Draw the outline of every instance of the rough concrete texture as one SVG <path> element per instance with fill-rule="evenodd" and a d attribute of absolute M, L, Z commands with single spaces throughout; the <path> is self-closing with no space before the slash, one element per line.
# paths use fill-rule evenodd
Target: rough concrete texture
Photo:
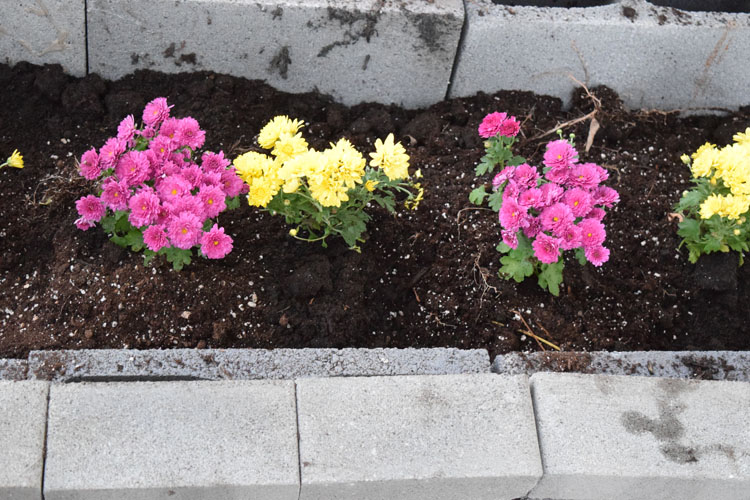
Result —
<path fill-rule="evenodd" d="M 729 14 L 718 12 L 685 12 L 666 6 L 656 6 L 642 0 L 624 0 L 606 5 L 565 9 L 560 8 L 500 5 L 490 0 L 466 0 L 466 25 L 450 93 L 451 97 L 469 96 L 479 91 L 528 90 L 561 98 L 566 105 L 570 102 L 573 89 L 579 85 L 571 76 L 591 87 L 602 84 L 613 88 L 630 108 L 686 109 L 715 107 L 734 108 L 748 104 L 747 83 L 750 73 L 746 60 L 746 49 L 750 42 L 750 14 Z"/>
<path fill-rule="evenodd" d="M 21 61 L 26 61 L 38 64 L 56 63 L 61 64 L 65 71 L 76 76 L 86 75 L 85 0 L 15 0 L 2 2 L 0 21 L 0 62 L 11 64 Z"/>
<path fill-rule="evenodd" d="M 447 348 L 429 349 L 299 349 L 256 350 L 252 349 L 202 350 L 186 349 L 164 350 L 92 350 L 70 351 L 31 351 L 29 358 L 29 376 L 33 379 L 57 381 L 82 381 L 165 379 L 203 379 L 207 380 L 230 379 L 240 380 L 257 379 L 291 379 L 303 377 L 452 374 L 461 373 L 488 373 L 490 369 L 489 356 L 486 350 L 463 350 Z"/>
<path fill-rule="evenodd" d="M 26 360 L 10 359 L 0 359 L 0 381 L 5 380 L 25 380 L 27 377 L 28 362 Z"/>
<path fill-rule="evenodd" d="M 511 499 L 525 495 L 540 477 L 541 467 L 527 377 L 523 376 L 507 377 L 488 374 L 442 376 L 305 379 L 297 381 L 297 389 L 301 471 L 301 499 L 416 500 L 483 499 Z"/>
<path fill-rule="evenodd" d="M 539 373 L 531 377 L 532 392 L 545 476 L 528 497 L 585 500 L 696 500 L 700 499 L 747 500 L 750 489 L 750 432 L 747 421 L 750 404 L 750 383 L 694 381 L 612 376 Z"/>
<path fill-rule="evenodd" d="M 4 500 L 40 500 L 41 496 L 43 461 L 48 390 L 49 384 L 41 382 L 18 382 L 0 381 L 0 497 Z"/>
<path fill-rule="evenodd" d="M 531 375 L 538 372 L 566 372 L 611 375 L 631 375 L 708 380 L 725 380 L 750 382 L 750 352 L 738 351 L 645 351 L 623 352 L 548 352 L 521 353 L 515 352 L 496 356 L 491 367 L 494 373 L 514 375 L 519 374 Z"/>
<path fill-rule="evenodd" d="M 44 490 L 45 500 L 147 500 L 165 498 L 180 500 L 257 498 L 266 500 L 297 500 L 299 487 L 296 419 L 293 381 L 249 381 L 197 382 L 156 382 L 55 384 L 51 386 Z"/>
<path fill-rule="evenodd" d="M 277 0 L 201 0 L 186 2 L 167 0 L 88 0 L 90 71 L 113 80 L 138 69 L 151 69 L 170 73 L 199 70 L 207 70 L 266 81 L 276 88 L 291 92 L 306 92 L 316 89 L 347 105 L 370 101 L 399 104 L 408 107 L 427 106 L 445 97 L 463 23 L 464 10 L 461 0 L 424 1 L 420 0 Z"/>

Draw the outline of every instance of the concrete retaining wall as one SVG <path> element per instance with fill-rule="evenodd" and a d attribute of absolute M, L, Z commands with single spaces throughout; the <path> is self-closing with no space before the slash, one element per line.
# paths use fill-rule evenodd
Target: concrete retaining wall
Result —
<path fill-rule="evenodd" d="M 5 7 L 0 22 L 0 62 L 60 63 L 71 75 L 95 72 L 111 80 L 140 69 L 174 72 L 206 70 L 265 81 L 284 91 L 303 92 L 317 89 L 348 105 L 366 101 L 393 103 L 412 108 L 427 106 L 443 99 L 504 90 L 525 90 L 559 97 L 567 104 L 578 81 L 591 86 L 603 84 L 614 88 L 631 108 L 683 109 L 736 108 L 750 103 L 745 84 L 750 78 L 745 48 L 750 44 L 750 8 L 741 0 L 702 2 L 690 0 L 578 0 L 574 2 L 551 0 L 260 0 L 18 0 Z"/>
<path fill-rule="evenodd" d="M 69 500 L 232 499 L 240 498 L 287 499 L 507 499 L 523 497 L 558 500 L 747 500 L 750 489 L 750 433 L 747 426 L 747 411 L 750 406 L 750 383 L 571 374 L 502 375 L 485 373 L 465 375 L 308 378 L 291 381 L 250 380 L 236 381 L 102 382 L 92 383 L 0 382 L 0 498 L 11 499 Z"/>

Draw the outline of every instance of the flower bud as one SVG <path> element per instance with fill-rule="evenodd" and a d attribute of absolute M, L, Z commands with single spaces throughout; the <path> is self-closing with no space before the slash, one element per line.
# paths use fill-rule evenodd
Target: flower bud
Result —
<path fill-rule="evenodd" d="M 289 230 L 289 234 L 294 237 L 295 236 L 298 234 L 298 230 L 295 228 Z"/>

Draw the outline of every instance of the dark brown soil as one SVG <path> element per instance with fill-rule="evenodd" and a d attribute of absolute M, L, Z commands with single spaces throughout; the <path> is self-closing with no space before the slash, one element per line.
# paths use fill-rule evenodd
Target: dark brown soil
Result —
<path fill-rule="evenodd" d="M 686 253 L 677 251 L 676 221 L 669 218 L 670 208 L 688 185 L 688 172 L 678 158 L 708 140 L 724 145 L 735 131 L 750 126 L 750 108 L 735 115 L 679 119 L 674 113 L 625 113 L 616 95 L 604 88 L 593 89 L 604 105 L 597 116 L 602 126 L 585 158 L 611 168 L 610 185 L 620 191 L 622 202 L 606 217 L 611 260 L 600 269 L 568 261 L 563 292 L 558 299 L 543 292 L 532 279 L 520 285 L 497 278 L 499 229 L 496 214 L 472 208 L 466 197 L 475 184 L 474 167 L 483 152 L 476 130 L 483 115 L 494 110 L 507 111 L 524 120 L 521 153 L 538 163 L 546 139 L 531 139 L 563 122 L 591 112 L 592 102 L 581 90 L 572 109 L 565 112 L 557 99 L 512 91 L 443 102 L 419 112 L 370 103 L 347 109 L 318 94 L 290 95 L 273 90 L 262 83 L 207 73 L 170 76 L 142 71 L 117 82 L 106 82 L 94 75 L 79 80 L 64 75 L 55 67 L 38 67 L 23 63 L 14 67 L 0 66 L 0 156 L 18 148 L 25 156 L 26 168 L 0 170 L 0 357 L 21 357 L 32 349 L 212 347 L 486 347 L 493 353 L 541 348 L 521 332 L 524 317 L 537 334 L 567 350 L 749 349 L 750 337 L 743 327 L 750 319 L 750 272 L 718 258 L 698 267 L 688 264 Z M 76 174 L 75 159 L 91 146 L 100 147 L 126 113 L 139 116 L 144 104 L 156 96 L 167 96 L 176 116 L 193 115 L 207 132 L 207 148 L 233 156 L 252 147 L 260 127 L 275 114 L 287 114 L 307 121 L 306 137 L 317 148 L 344 135 L 366 151 L 376 139 L 394 131 L 424 174 L 425 199 L 416 212 L 403 210 L 395 218 L 376 208 L 361 255 L 335 242 L 328 249 L 290 239 L 283 221 L 245 206 L 220 218 L 235 241 L 235 250 L 223 261 L 198 260 L 180 273 L 163 264 L 144 268 L 141 255 L 127 253 L 108 241 L 101 230 L 77 231 L 74 201 L 93 187 Z M 589 125 L 584 122 L 572 129 L 584 143 Z"/>

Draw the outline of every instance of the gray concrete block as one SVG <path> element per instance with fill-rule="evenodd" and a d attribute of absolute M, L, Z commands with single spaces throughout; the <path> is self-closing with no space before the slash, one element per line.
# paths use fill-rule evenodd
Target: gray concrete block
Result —
<path fill-rule="evenodd" d="M 685 109 L 718 107 L 735 108 L 750 103 L 745 85 L 750 77 L 750 68 L 746 63 L 746 48 L 750 43 L 750 13 L 684 12 L 668 6 L 656 6 L 642 0 L 624 0 L 606 5 L 565 9 L 561 8 L 499 5 L 490 0 L 466 0 L 466 25 L 450 93 L 451 97 L 469 96 L 479 91 L 528 90 L 561 98 L 566 105 L 570 102 L 573 89 L 578 85 L 570 76 L 591 87 L 602 84 L 614 88 L 629 108 Z"/>
<path fill-rule="evenodd" d="M 44 492 L 46 500 L 151 500 L 157 498 L 231 500 L 250 498 L 274 500 L 297 500 L 299 485 L 294 383 L 285 381 L 218 382 L 152 382 L 56 384 L 51 387 Z"/>
<path fill-rule="evenodd" d="M 585 500 L 706 500 L 710 499 L 747 500 L 750 490 L 750 430 L 747 424 L 750 405 L 750 383 L 676 380 L 635 377 L 539 373 L 530 378 L 545 476 L 528 497 Z"/>
<path fill-rule="evenodd" d="M 301 470 L 301 500 L 335 500 L 340 499 L 457 500 L 511 499 L 524 496 L 542 474 L 527 378 L 523 376 L 506 377 L 489 374 L 470 375 L 308 379 L 297 380 L 297 389 Z"/>
<path fill-rule="evenodd" d="M 0 497 L 4 500 L 41 500 L 47 402 L 49 384 L 41 382 L 20 382 L 0 381 Z"/>
<path fill-rule="evenodd" d="M 538 372 L 565 372 L 610 375 L 630 375 L 708 380 L 725 380 L 750 382 L 750 352 L 738 351 L 644 351 L 622 352 L 556 352 L 548 351 L 528 353 L 514 352 L 498 356 L 493 360 L 492 369 L 494 373 L 514 375 L 519 374 L 531 375 Z"/>
<path fill-rule="evenodd" d="M 26 360 L 12 359 L 0 359 L 0 380 L 25 380 L 27 377 L 28 363 Z"/>
<path fill-rule="evenodd" d="M 291 92 L 306 92 L 316 89 L 347 105 L 368 101 L 399 104 L 409 107 L 427 106 L 445 98 L 463 22 L 462 0 L 423 1 L 419 0 L 390 1 L 376 0 L 203 0 L 187 2 L 168 0 L 88 0 L 89 70 L 112 80 L 139 69 L 151 69 L 170 73 L 199 70 L 207 70 L 266 81 L 275 88 Z"/>
<path fill-rule="evenodd" d="M 264 350 L 248 349 L 208 349 L 142 350 L 31 351 L 29 358 L 29 374 L 32 379 L 59 381 L 84 381 L 170 379 L 203 379 L 208 380 L 231 379 L 239 380 L 258 379 L 291 379 L 304 377 L 399 375 L 455 374 L 460 373 L 488 373 L 490 365 L 487 350 L 464 350 L 445 348 L 430 349 L 289 349 Z"/>
<path fill-rule="evenodd" d="M 77 76 L 86 75 L 85 0 L 16 0 L 11 2 L 2 2 L 2 14 L 0 18 L 0 62 L 11 64 L 21 61 L 26 61 L 38 64 L 56 63 L 61 65 L 67 73 Z"/>

